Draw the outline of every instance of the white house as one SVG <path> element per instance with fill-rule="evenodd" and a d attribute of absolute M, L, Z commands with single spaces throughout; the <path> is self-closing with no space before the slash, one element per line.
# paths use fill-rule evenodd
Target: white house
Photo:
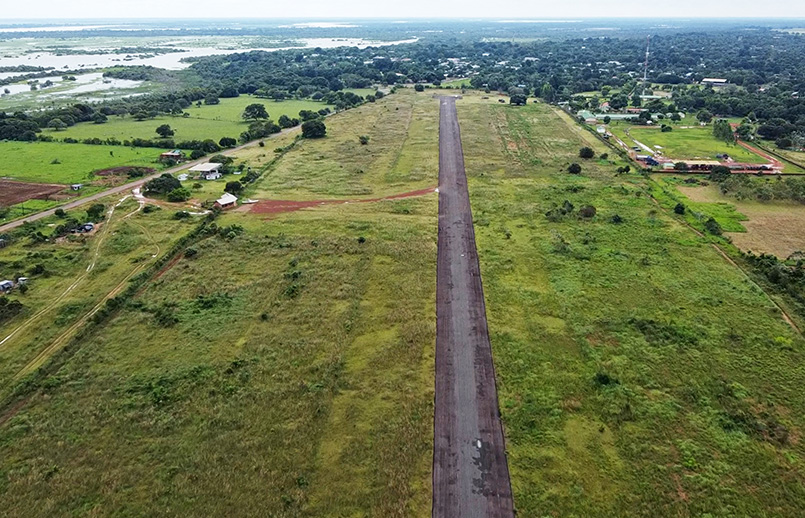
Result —
<path fill-rule="evenodd" d="M 238 198 L 230 193 L 224 193 L 214 204 L 215 207 L 224 210 L 230 208 L 236 207 Z"/>
<path fill-rule="evenodd" d="M 199 175 L 199 179 L 212 180 L 218 179 L 222 177 L 222 173 L 220 171 L 222 164 L 209 162 L 207 163 L 199 164 L 190 168 L 189 171 L 201 173 Z"/>

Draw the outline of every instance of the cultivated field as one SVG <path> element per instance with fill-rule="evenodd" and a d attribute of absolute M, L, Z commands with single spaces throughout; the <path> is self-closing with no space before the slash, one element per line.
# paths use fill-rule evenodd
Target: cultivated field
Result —
<path fill-rule="evenodd" d="M 465 98 L 459 110 L 503 418 L 516 507 L 521 516 L 763 516 L 800 516 L 804 503 L 801 432 L 805 423 L 805 399 L 799 387 L 805 382 L 803 342 L 783 320 L 771 302 L 712 247 L 708 239 L 700 237 L 651 200 L 648 181 L 638 176 L 615 176 L 616 165 L 600 160 L 580 161 L 577 150 L 585 144 L 605 152 L 591 135 L 567 124 L 544 104 L 518 108 L 477 103 Z M 567 164 L 579 160 L 585 172 L 580 177 L 566 174 Z M 580 208 L 589 204 L 598 210 L 593 218 L 580 217 Z M 574 207 L 568 215 L 555 210 L 567 200 Z"/>
<path fill-rule="evenodd" d="M 56 184 L 42 184 L 18 182 L 5 180 L 0 180 L 0 207 L 6 207 L 37 198 L 46 199 L 55 194 L 65 190 L 65 186 Z"/>
<path fill-rule="evenodd" d="M 126 165 L 152 167 L 158 167 L 156 161 L 162 150 L 151 148 L 129 148 L 121 146 L 104 146 L 42 142 L 7 142 L 0 142 L 0 178 L 31 182 L 58 184 L 87 183 L 93 179 L 93 171 Z"/>
<path fill-rule="evenodd" d="M 266 214 L 237 211 L 224 214 L 182 254 L 168 263 L 110 320 L 86 337 L 59 370 L 42 381 L 22 407 L 0 429 L 0 494 L 6 515 L 31 517 L 89 513 L 93 515 L 250 516 L 425 516 L 430 510 L 435 322 L 436 194 L 370 203 L 333 204 L 288 213 Z M 327 120 L 329 138 L 301 143 L 267 171 L 255 192 L 265 194 L 277 171 L 304 165 L 311 153 L 327 162 L 349 162 L 352 149 L 338 132 L 361 127 L 366 117 L 402 137 L 387 149 L 371 150 L 389 164 L 397 157 L 436 155 L 438 139 L 425 125 L 407 125 L 407 118 L 396 119 L 398 112 L 420 114 L 435 121 L 439 106 L 433 99 L 401 93 L 361 111 L 351 110 Z M 36 338 L 40 348 L 54 328 L 68 325 L 80 310 L 61 309 L 45 320 L 49 326 L 3 351 L 0 378 L 4 384 L 27 362 Z M 436 167 L 408 176 L 401 166 L 388 179 L 379 168 L 368 170 L 362 185 L 376 193 L 436 182 Z M 132 216 L 130 224 L 179 237 L 200 221 L 176 222 L 168 209 Z M 104 247 L 121 246 L 122 255 L 105 259 L 103 272 L 137 266 L 127 255 L 136 248 L 121 225 Z M 300 198 L 318 191 L 327 179 L 313 176 L 278 195 Z M 332 175 L 327 195 L 348 201 L 353 190 L 351 176 Z M 26 247 L 0 251 L 10 265 L 25 259 Z M 48 244 L 63 262 L 76 251 Z M 261 148 L 241 157 L 257 166 Z M 135 233 L 141 254 L 151 251 L 141 234 Z M 34 282 L 25 297 L 42 296 Z M 79 270 L 86 267 L 82 259 L 71 259 Z M 76 304 L 93 300 L 83 293 Z"/>

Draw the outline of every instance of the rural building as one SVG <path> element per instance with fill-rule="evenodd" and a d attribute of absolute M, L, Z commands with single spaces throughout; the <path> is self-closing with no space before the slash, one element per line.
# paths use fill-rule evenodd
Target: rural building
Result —
<path fill-rule="evenodd" d="M 207 163 L 199 164 L 189 169 L 192 172 L 199 172 L 199 179 L 212 180 L 218 179 L 222 177 L 222 173 L 220 171 L 222 164 L 209 162 Z"/>
<path fill-rule="evenodd" d="M 171 151 L 160 154 L 160 161 L 172 160 L 178 162 L 184 160 L 184 153 L 180 150 L 176 149 Z"/>
<path fill-rule="evenodd" d="M 704 85 L 723 86 L 727 85 L 728 83 L 726 79 L 716 78 L 704 78 L 700 83 Z"/>
<path fill-rule="evenodd" d="M 69 187 L 74 191 L 77 191 L 81 189 L 83 185 L 81 184 L 73 184 Z"/>
<path fill-rule="evenodd" d="M 223 210 L 236 207 L 237 205 L 237 197 L 229 193 L 224 193 L 214 204 L 215 207 Z"/>
<path fill-rule="evenodd" d="M 4 293 L 8 293 L 9 292 L 13 289 L 14 285 L 12 281 L 8 280 L 2 280 L 4 281 L 0 281 L 0 292 Z"/>
<path fill-rule="evenodd" d="M 596 117 L 592 112 L 585 110 L 581 110 L 577 113 L 578 117 L 583 118 L 583 119 L 586 123 L 590 123 L 593 124 L 598 122 Z"/>

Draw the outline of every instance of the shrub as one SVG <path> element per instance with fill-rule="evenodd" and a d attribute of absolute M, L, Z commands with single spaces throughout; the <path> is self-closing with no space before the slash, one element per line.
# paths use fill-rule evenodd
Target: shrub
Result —
<path fill-rule="evenodd" d="M 572 163 L 567 169 L 569 173 L 574 174 L 581 174 L 582 170 L 581 166 L 580 165 L 576 163 Z"/>
<path fill-rule="evenodd" d="M 54 213 L 58 218 L 62 218 L 62 219 L 67 217 L 67 214 L 63 209 L 59 208 L 60 209 L 56 209 Z"/>
<path fill-rule="evenodd" d="M 169 192 L 167 196 L 167 200 L 171 202 L 183 202 L 187 200 L 191 197 L 191 193 L 189 189 L 183 187 L 179 187 Z"/>
<path fill-rule="evenodd" d="M 370 139 L 370 137 L 365 135 L 361 135 L 360 137 L 359 135 L 359 141 L 361 145 L 366 145 L 369 143 Z"/>
<path fill-rule="evenodd" d="M 595 152 L 589 147 L 582 147 L 579 152 L 579 157 L 585 159 L 590 159 L 594 158 L 595 154 Z"/>
<path fill-rule="evenodd" d="M 705 223 L 704 226 L 708 233 L 715 235 L 722 235 L 722 228 L 714 218 L 710 217 Z"/>
<path fill-rule="evenodd" d="M 424 90 L 424 86 L 421 84 L 416 84 L 414 88 L 416 92 L 423 92 Z"/>
<path fill-rule="evenodd" d="M 583 218 L 587 219 L 592 218 L 596 215 L 597 211 L 594 206 L 589 205 L 587 205 L 582 207 L 579 211 L 579 215 Z"/>
<path fill-rule="evenodd" d="M 684 215 L 686 211 L 686 207 L 681 203 L 677 203 L 677 204 L 674 208 L 674 212 L 679 215 Z"/>
<path fill-rule="evenodd" d="M 302 123 L 302 136 L 305 138 L 321 138 L 326 136 L 326 126 L 323 121 L 319 120 L 310 120 Z"/>

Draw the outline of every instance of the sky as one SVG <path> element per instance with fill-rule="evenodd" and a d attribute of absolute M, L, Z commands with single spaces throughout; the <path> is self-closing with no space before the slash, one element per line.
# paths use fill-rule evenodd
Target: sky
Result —
<path fill-rule="evenodd" d="M 598 0 L 520 0 L 499 4 L 485 0 L 416 0 L 394 1 L 372 0 L 307 0 L 300 2 L 276 0 L 122 0 L 38 0 L 34 2 L 7 0 L 0 11 L 0 24 L 17 19 L 163 18 L 308 18 L 315 19 L 338 18 L 445 18 L 517 18 L 540 19 L 552 18 L 637 17 L 718 18 L 727 17 L 780 18 L 805 18 L 805 0 L 673 0 L 662 2 L 654 2 L 643 0 L 619 0 L 615 3 Z"/>

